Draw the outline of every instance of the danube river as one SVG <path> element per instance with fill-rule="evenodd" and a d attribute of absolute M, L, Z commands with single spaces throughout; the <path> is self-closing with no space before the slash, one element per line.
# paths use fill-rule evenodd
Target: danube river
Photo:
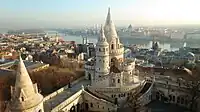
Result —
<path fill-rule="evenodd" d="M 145 42 L 147 41 L 141 42 L 136 42 L 139 40 L 133 39 L 122 37 L 120 37 L 121 42 L 125 45 L 132 44 L 139 44 L 143 46 L 145 48 L 151 48 L 152 44 L 152 41 Z M 67 36 L 63 34 L 59 34 L 64 40 L 68 41 L 72 41 L 72 40 L 79 44 L 82 43 L 82 37 L 80 36 L 75 36 L 67 35 Z M 159 43 L 160 48 L 166 49 L 169 50 L 176 50 L 179 48 L 171 47 L 172 46 L 168 43 Z M 96 43 L 97 41 L 98 36 L 96 37 L 88 37 L 88 42 L 92 43 Z"/>
<path fill-rule="evenodd" d="M 147 39 L 142 38 L 142 37 L 137 38 L 131 37 L 121 36 L 119 37 L 121 41 L 124 45 L 135 44 L 139 44 L 143 46 L 145 48 L 151 48 L 152 44 L 151 38 Z M 159 47 L 163 49 L 166 49 L 170 51 L 178 50 L 181 46 L 182 48 L 185 42 L 184 41 L 180 41 L 174 40 L 173 42 L 173 40 L 169 42 L 165 41 L 159 41 L 158 44 L 159 42 Z M 59 33 L 58 33 L 55 31 L 47 31 L 45 32 L 49 34 L 47 35 L 52 35 L 52 36 L 57 34 L 62 38 L 67 41 L 76 41 L 77 45 L 78 44 L 82 43 L 82 38 L 81 36 L 67 35 Z M 196 42 L 187 42 L 187 47 L 196 47 L 200 48 L 200 44 L 199 43 L 195 41 Z M 98 36 L 94 36 L 92 37 L 88 37 L 88 42 L 92 43 L 96 43 L 97 41 Z M 200 40 L 196 40 L 199 41 L 200 41 Z"/>

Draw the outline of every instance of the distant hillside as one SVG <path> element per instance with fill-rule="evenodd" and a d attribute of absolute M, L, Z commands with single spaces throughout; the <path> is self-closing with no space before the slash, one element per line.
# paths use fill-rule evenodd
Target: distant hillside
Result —
<path fill-rule="evenodd" d="M 45 33 L 43 29 L 23 29 L 19 30 L 10 30 L 6 33 L 11 34 L 23 34 L 21 33 L 27 34 L 40 33 Z"/>

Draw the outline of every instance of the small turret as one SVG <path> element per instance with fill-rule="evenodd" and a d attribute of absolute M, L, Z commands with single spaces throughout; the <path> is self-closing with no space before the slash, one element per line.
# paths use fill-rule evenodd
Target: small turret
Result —
<path fill-rule="evenodd" d="M 96 45 L 96 76 L 98 77 L 103 75 L 107 75 L 109 72 L 109 45 L 106 38 L 105 38 L 103 26 L 101 26 L 100 35 L 98 41 Z"/>

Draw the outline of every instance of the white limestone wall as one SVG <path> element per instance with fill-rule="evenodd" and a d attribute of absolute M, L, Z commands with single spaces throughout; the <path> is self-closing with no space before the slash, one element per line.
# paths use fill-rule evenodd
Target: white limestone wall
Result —
<path fill-rule="evenodd" d="M 140 97 L 138 100 L 140 101 L 138 103 L 142 105 L 145 105 L 151 102 L 152 100 L 152 93 L 153 85 L 151 85 L 151 87 L 141 96 Z"/>
<path fill-rule="evenodd" d="M 84 96 L 84 103 L 87 103 L 89 106 L 89 111 L 102 112 L 106 112 L 115 111 L 113 112 L 117 111 L 117 106 L 114 104 L 102 99 L 100 99 L 96 97 L 92 96 L 89 94 L 85 93 Z"/>
<path fill-rule="evenodd" d="M 110 68 L 109 67 L 109 45 L 107 44 L 101 43 L 104 45 L 98 45 L 98 44 L 97 42 L 96 51 L 96 59 L 95 72 L 95 76 L 99 77 L 100 76 L 108 75 L 109 73 Z"/>
<path fill-rule="evenodd" d="M 22 110 L 16 111 L 14 112 L 44 112 L 43 103 L 42 101 L 40 104 L 34 107 L 30 108 L 26 110 L 20 111 Z M 9 112 L 11 111 L 6 111 Z"/>
<path fill-rule="evenodd" d="M 174 104 L 175 104 L 189 108 L 189 103 L 190 98 L 191 99 L 190 93 L 184 92 L 185 91 L 180 91 L 175 89 L 171 90 L 172 89 L 168 90 L 168 89 L 163 87 L 159 87 L 157 86 L 154 90 L 154 97 L 156 97 L 155 94 L 156 96 L 156 92 L 164 93 L 164 96 L 169 98 L 170 94 L 171 95 L 173 99 L 174 96 L 174 101 L 172 100 L 168 102 Z M 179 103 L 181 102 L 181 98 L 184 98 L 184 103 L 183 104 Z M 187 100 L 188 102 L 187 104 L 185 104 L 185 100 Z M 180 99 L 178 104 L 178 96 Z"/>
<path fill-rule="evenodd" d="M 97 87 L 109 87 L 109 77 L 107 76 L 103 76 L 105 77 L 100 77 L 93 82 L 92 85 L 92 86 Z"/>
<path fill-rule="evenodd" d="M 120 48 L 120 49 L 111 50 L 110 53 L 110 62 L 112 58 L 116 58 L 120 61 L 123 62 L 124 60 L 124 48 Z"/>

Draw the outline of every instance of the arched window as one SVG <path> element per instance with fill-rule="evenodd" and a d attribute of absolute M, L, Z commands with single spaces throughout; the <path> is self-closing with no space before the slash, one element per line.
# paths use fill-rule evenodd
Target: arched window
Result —
<path fill-rule="evenodd" d="M 111 44 L 111 49 L 114 49 L 114 44 Z"/>
<path fill-rule="evenodd" d="M 38 112 L 42 112 L 41 108 Z"/>
<path fill-rule="evenodd" d="M 172 99 L 173 101 L 174 103 L 175 101 L 175 97 L 174 95 Z"/>
<path fill-rule="evenodd" d="M 120 79 L 118 79 L 118 83 L 120 83 Z"/>
<path fill-rule="evenodd" d="M 177 97 L 177 103 L 180 103 L 180 97 Z"/>
<path fill-rule="evenodd" d="M 187 105 L 188 104 L 188 100 L 186 99 L 185 101 L 185 105 Z"/>
<path fill-rule="evenodd" d="M 21 97 L 21 101 L 24 101 L 24 97 Z"/>
<path fill-rule="evenodd" d="M 113 79 L 112 82 L 115 83 L 115 79 Z"/>
<path fill-rule="evenodd" d="M 93 105 L 94 104 L 90 103 L 90 107 L 93 107 Z"/>
<path fill-rule="evenodd" d="M 181 98 L 181 104 L 184 104 L 184 98 Z"/>

